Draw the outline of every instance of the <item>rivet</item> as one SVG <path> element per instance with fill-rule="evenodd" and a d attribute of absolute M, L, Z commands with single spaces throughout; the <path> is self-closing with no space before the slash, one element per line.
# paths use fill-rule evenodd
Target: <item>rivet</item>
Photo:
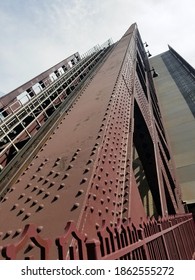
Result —
<path fill-rule="evenodd" d="M 50 192 L 46 192 L 44 195 L 43 199 L 47 198 L 50 194 Z"/>
<path fill-rule="evenodd" d="M 43 185 L 48 183 L 49 181 L 49 179 L 45 179 L 45 182 L 44 180 Z"/>
<path fill-rule="evenodd" d="M 51 200 L 52 203 L 58 200 L 60 196 L 59 195 L 55 195 L 52 201 Z"/>
<path fill-rule="evenodd" d="M 38 186 L 35 186 L 31 192 L 33 192 L 37 190 L 38 188 Z"/>
<path fill-rule="evenodd" d="M 42 204 L 40 204 L 37 209 L 36 212 L 38 212 L 44 208 L 44 205 Z"/>
<path fill-rule="evenodd" d="M 11 207 L 11 211 L 15 210 L 19 205 L 20 204 L 14 204 L 12 208 Z"/>
<path fill-rule="evenodd" d="M 22 229 L 17 229 L 14 234 L 13 237 L 13 238 L 19 235 L 22 231 Z"/>
<path fill-rule="evenodd" d="M 87 178 L 83 178 L 80 183 L 81 184 L 85 183 L 87 180 Z"/>
<path fill-rule="evenodd" d="M 4 201 L 8 200 L 8 197 L 4 197 L 2 201 L 2 202 L 6 202 Z"/>
<path fill-rule="evenodd" d="M 73 157 L 76 157 L 78 155 L 78 151 L 74 153 Z"/>
<path fill-rule="evenodd" d="M 73 165 L 70 164 L 67 168 L 67 170 L 71 170 L 69 169 L 73 168 Z"/>
<path fill-rule="evenodd" d="M 91 160 L 90 158 L 87 163 L 87 165 L 93 162 L 92 158 Z"/>
<path fill-rule="evenodd" d="M 55 171 L 51 170 L 48 175 L 49 176 L 53 174 L 54 172 Z"/>
<path fill-rule="evenodd" d="M 12 233 L 11 229 L 9 232 L 8 230 L 3 238 L 4 239 L 8 238 Z"/>
<path fill-rule="evenodd" d="M 49 188 L 55 185 L 55 182 L 51 182 L 49 186 L 47 187 Z"/>
<path fill-rule="evenodd" d="M 129 192 L 127 190 L 124 195 L 125 196 L 127 196 Z"/>
<path fill-rule="evenodd" d="M 75 203 L 71 209 L 71 211 L 72 211 L 78 208 L 79 207 L 79 203 Z"/>
<path fill-rule="evenodd" d="M 19 196 L 18 200 L 24 197 L 25 195 L 25 193 L 23 193 Z"/>
<path fill-rule="evenodd" d="M 37 231 L 38 233 L 42 231 L 43 227 L 44 226 L 39 226 L 38 228 L 37 226 Z"/>
<path fill-rule="evenodd" d="M 97 230 L 98 228 L 99 230 L 99 226 L 100 227 L 98 223 L 97 222 L 95 226 Z"/>
<path fill-rule="evenodd" d="M 42 193 L 43 191 L 44 193 L 44 189 L 43 188 L 39 189 L 39 190 L 37 194 L 38 195 Z"/>
<path fill-rule="evenodd" d="M 32 186 L 31 182 L 30 184 L 29 182 L 25 188 L 26 189 Z"/>
<path fill-rule="evenodd" d="M 81 189 L 77 192 L 76 197 L 77 197 L 81 195 L 82 193 L 83 195 L 84 190 Z"/>
<path fill-rule="evenodd" d="M 86 168 L 83 173 L 84 174 L 88 172 L 89 172 L 90 169 L 88 168 Z"/>
<path fill-rule="evenodd" d="M 54 178 L 58 177 L 59 175 L 60 177 L 60 172 L 56 172 Z"/>
<path fill-rule="evenodd" d="M 16 188 L 15 187 L 11 187 L 10 191 L 8 192 L 13 192 Z"/>
<path fill-rule="evenodd" d="M 35 205 L 39 202 L 37 200 L 34 200 L 31 205 L 30 207 L 36 206 Z"/>
<path fill-rule="evenodd" d="M 102 211 L 100 210 L 98 210 L 99 217 L 100 216 L 102 215 Z"/>
<path fill-rule="evenodd" d="M 20 209 L 17 215 L 18 216 L 22 214 L 25 210 L 23 207 L 21 210 Z"/>
<path fill-rule="evenodd" d="M 40 176 L 39 180 L 37 181 L 40 181 L 44 179 L 44 176 Z"/>
<path fill-rule="evenodd" d="M 31 199 L 32 201 L 32 197 L 28 197 L 25 202 L 26 203 L 28 203 Z"/>
<path fill-rule="evenodd" d="M 64 179 L 66 179 L 69 175 L 70 174 L 66 173 L 63 178 Z"/>
<path fill-rule="evenodd" d="M 24 220 L 28 219 L 31 215 L 31 213 L 27 213 L 24 217 L 23 220 Z"/>
<path fill-rule="evenodd" d="M 71 160 L 71 162 L 76 160 L 76 156 L 73 156 Z"/>
<path fill-rule="evenodd" d="M 58 189 L 59 190 L 65 187 L 65 184 L 63 183 L 61 183 Z"/>

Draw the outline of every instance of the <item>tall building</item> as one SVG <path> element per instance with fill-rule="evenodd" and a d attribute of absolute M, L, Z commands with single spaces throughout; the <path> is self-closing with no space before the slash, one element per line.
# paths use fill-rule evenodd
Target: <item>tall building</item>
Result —
<path fill-rule="evenodd" d="M 161 110 L 165 123 L 165 127 L 169 137 L 170 143 L 174 158 L 177 173 L 182 193 L 182 199 L 187 205 L 189 210 L 195 212 L 195 148 L 195 90 L 195 71 L 174 49 L 169 46 L 169 50 L 157 56 L 151 58 L 151 63 L 155 68 L 159 75 L 155 80 L 155 86 L 160 104 Z"/>
<path fill-rule="evenodd" d="M 192 214 L 185 213 L 184 204 L 176 174 L 169 141 L 165 130 L 153 80 L 156 75 L 155 69 L 150 67 L 147 55 L 136 24 L 133 24 L 115 45 L 109 39 L 105 44 L 95 47 L 81 57 L 78 52 L 59 63 L 7 95 L 1 99 L 1 151 L 0 155 L 1 165 L 1 214 L 0 219 L 1 231 L 0 236 L 1 258 L 6 259 L 153 259 L 192 259 L 195 249 L 194 223 Z"/>

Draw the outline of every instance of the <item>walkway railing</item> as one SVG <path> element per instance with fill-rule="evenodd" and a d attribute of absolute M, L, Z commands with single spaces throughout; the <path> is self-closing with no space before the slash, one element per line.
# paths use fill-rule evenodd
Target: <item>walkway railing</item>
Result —
<path fill-rule="evenodd" d="M 151 260 L 175 260 L 180 259 L 184 260 L 193 259 L 195 255 L 195 225 L 192 214 L 185 214 L 183 215 L 171 216 L 157 220 L 153 219 L 141 223 L 139 227 L 135 227 L 131 221 L 125 224 L 120 222 L 114 227 L 104 224 L 101 230 L 97 232 L 97 236 L 89 241 L 86 234 L 78 232 L 74 223 L 70 221 L 65 228 L 65 232 L 62 236 L 58 237 L 54 240 L 47 238 L 41 238 L 41 228 L 31 224 L 26 226 L 17 241 L 13 243 L 14 237 L 11 237 L 12 243 L 5 245 L 1 247 L 1 259 L 51 259 L 94 260 L 112 260 L 116 259 L 123 260 L 140 260 L 144 259 Z M 2 236 L 2 240 L 12 236 L 9 232 Z M 19 233 L 13 231 L 12 235 L 19 236 Z"/>

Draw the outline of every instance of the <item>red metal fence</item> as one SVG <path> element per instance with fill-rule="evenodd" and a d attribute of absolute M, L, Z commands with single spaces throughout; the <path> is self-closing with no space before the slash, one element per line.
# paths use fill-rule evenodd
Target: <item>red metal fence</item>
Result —
<path fill-rule="evenodd" d="M 151 219 L 146 222 L 142 222 L 139 227 L 135 227 L 129 220 L 125 225 L 119 221 L 115 227 L 108 226 L 104 223 L 100 231 L 97 231 L 97 238 L 89 241 L 86 234 L 82 234 L 77 231 L 75 224 L 71 221 L 67 224 L 64 234 L 54 240 L 41 238 L 40 229 L 31 224 L 26 226 L 20 236 L 17 243 L 7 245 L 0 248 L 2 259 L 51 259 L 51 248 L 55 247 L 56 259 L 91 260 L 91 259 L 108 260 L 116 259 L 125 260 L 140 260 L 144 259 L 151 260 L 174 260 L 181 259 L 185 260 L 194 258 L 195 248 L 195 225 L 192 214 L 184 214 L 186 215 L 171 216 L 157 220 Z"/>

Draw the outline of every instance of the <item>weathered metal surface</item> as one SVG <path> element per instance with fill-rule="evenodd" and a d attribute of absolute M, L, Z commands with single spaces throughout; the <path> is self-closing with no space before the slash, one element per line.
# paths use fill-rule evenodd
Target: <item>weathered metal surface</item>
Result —
<path fill-rule="evenodd" d="M 120 57 L 114 64 L 112 59 L 107 60 L 83 91 L 78 99 L 53 132 L 53 133 L 37 155 L 10 190 L 2 202 L 1 207 L 1 213 L 5 211 L 10 215 L 9 221 L 12 228 L 31 222 L 43 226 L 43 235 L 47 237 L 48 231 L 53 238 L 63 231 L 64 223 L 71 219 L 77 221 L 83 207 L 83 202 L 91 173 L 89 169 L 93 163 L 92 147 L 96 145 L 99 130 L 107 105 L 109 101 L 110 93 L 113 88 L 118 73 L 118 69 L 112 66 L 119 66 L 121 59 Z M 106 72 L 109 72 L 110 78 L 101 90 L 97 89 L 97 85 L 101 84 Z M 4 215 L 1 215 L 1 230 L 6 231 L 7 226 L 4 220 Z M 55 226 L 50 222 L 55 220 Z M 7 242 L 3 238 L 2 243 Z"/>
<path fill-rule="evenodd" d="M 114 255 L 107 251 L 105 258 L 123 258 L 120 250 L 126 243 L 125 258 L 160 258 L 159 246 L 163 248 L 164 237 L 156 229 L 156 222 L 148 225 L 147 215 L 154 216 L 183 213 L 182 203 L 178 196 L 174 172 L 169 156 L 168 148 L 157 130 L 159 126 L 163 136 L 165 132 L 160 119 L 160 111 L 154 111 L 158 106 L 147 62 L 146 57 L 136 25 L 132 25 L 98 68 L 97 67 L 67 112 L 63 111 L 56 126 L 30 164 L 26 166 L 22 173 L 14 184 L 10 184 L 7 192 L 0 204 L 0 222 L 1 228 L 0 243 L 5 253 L 8 243 L 16 244 L 11 254 L 15 256 L 21 241 L 19 234 L 26 224 L 35 224 L 41 237 L 40 244 L 48 244 L 45 240 L 49 239 L 48 243 L 53 245 L 43 245 L 44 251 L 50 248 L 49 258 L 54 259 L 82 259 L 90 258 L 89 253 L 91 249 L 90 240 L 98 237 L 103 224 L 107 225 L 101 234 L 109 228 L 109 234 L 114 233 L 118 243 Z M 127 246 L 131 245 L 119 234 L 124 227 L 120 228 L 121 223 L 128 223 L 130 218 L 132 223 L 129 229 L 123 230 L 132 232 L 133 243 L 132 248 Z M 147 248 L 140 235 L 142 231 L 138 230 L 141 218 L 151 230 L 148 241 L 151 245 Z M 31 248 L 32 256 L 36 259 L 40 258 L 40 250 Z M 152 214 L 145 210 L 152 203 Z M 166 249 L 161 258 L 169 258 Z M 33 233 L 29 233 L 30 239 L 38 237 Z M 63 228 L 67 223 L 66 232 L 62 237 Z M 57 249 L 54 245 L 56 239 Z M 84 245 L 86 241 L 87 251 Z M 161 238 L 159 242 L 156 237 Z"/>

